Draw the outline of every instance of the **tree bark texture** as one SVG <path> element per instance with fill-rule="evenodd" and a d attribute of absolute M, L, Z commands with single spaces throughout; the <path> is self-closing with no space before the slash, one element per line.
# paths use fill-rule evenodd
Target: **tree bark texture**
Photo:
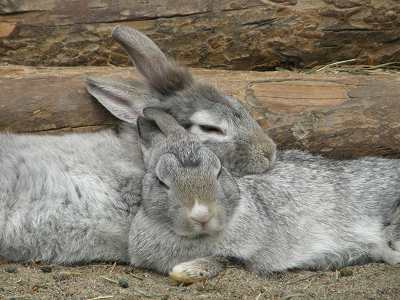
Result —
<path fill-rule="evenodd" d="M 309 74 L 290 72 L 251 72 L 193 69 L 196 78 L 211 83 L 227 94 L 240 99 L 252 114 L 276 142 L 281 149 L 302 149 L 332 157 L 345 158 L 373 155 L 392 157 L 400 157 L 400 75 L 392 74 L 373 75 L 325 74 Z M 54 133 L 73 131 L 88 131 L 115 125 L 117 121 L 85 91 L 84 81 L 87 76 L 100 76 L 125 79 L 139 78 L 132 68 L 103 67 L 43 68 L 9 66 L 0 68 L 0 131 L 23 132 Z"/>
<path fill-rule="evenodd" d="M 158 43 L 170 56 L 187 65 L 197 67 L 250 70 L 270 70 L 276 67 L 311 67 L 349 59 L 357 59 L 358 63 L 376 64 L 400 60 L 400 2 L 395 0 L 205 0 L 54 0 L 0 0 L 0 63 L 54 66 L 128 65 L 127 55 L 110 38 L 111 29 L 119 23 L 142 30 Z"/>

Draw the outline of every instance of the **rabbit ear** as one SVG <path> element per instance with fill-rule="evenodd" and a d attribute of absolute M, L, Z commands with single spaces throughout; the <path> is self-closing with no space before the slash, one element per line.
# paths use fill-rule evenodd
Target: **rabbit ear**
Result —
<path fill-rule="evenodd" d="M 160 102 L 157 99 L 151 96 L 144 86 L 136 85 L 130 82 L 116 81 L 108 79 L 96 78 L 88 78 L 86 81 L 86 87 L 88 92 L 93 96 L 110 112 L 116 117 L 121 120 L 130 123 L 135 123 L 137 119 L 142 113 L 144 107 L 150 105 L 154 105 Z"/>
<path fill-rule="evenodd" d="M 157 125 L 154 121 L 141 116 L 140 115 L 137 119 L 137 127 L 139 135 L 141 141 L 146 147 L 150 147 L 154 139 L 158 136 L 163 135 L 163 134 Z"/>
<path fill-rule="evenodd" d="M 162 110 L 158 108 L 148 107 L 143 110 L 143 113 L 145 117 L 155 121 L 158 126 L 160 129 L 166 136 L 174 134 L 186 134 L 186 130 L 181 126 L 179 124 L 172 116 Z"/>
<path fill-rule="evenodd" d="M 144 163 L 147 168 L 151 158 L 151 150 L 153 145 L 158 143 L 165 139 L 165 137 L 158 127 L 156 123 L 152 120 L 147 119 L 141 116 L 137 117 L 137 127 L 140 140 L 140 144 Z"/>
<path fill-rule="evenodd" d="M 123 26 L 116 26 L 112 32 L 112 36 L 127 52 L 131 60 L 133 61 L 140 72 L 147 80 L 149 85 L 155 90 L 163 95 L 168 95 L 185 88 L 191 85 L 193 81 L 192 77 L 186 68 L 178 66 L 173 62 L 167 59 L 163 52 L 158 47 L 154 42 L 145 35 L 138 31 L 132 28 Z"/>
<path fill-rule="evenodd" d="M 213 172 L 215 176 L 219 176 L 217 175 L 221 172 L 221 168 L 222 166 L 220 161 L 214 153 L 213 155 L 213 152 L 207 148 L 203 148 L 202 154 L 208 153 L 208 155 L 203 155 L 201 160 L 200 161 L 200 166 L 206 168 L 207 168 Z"/>

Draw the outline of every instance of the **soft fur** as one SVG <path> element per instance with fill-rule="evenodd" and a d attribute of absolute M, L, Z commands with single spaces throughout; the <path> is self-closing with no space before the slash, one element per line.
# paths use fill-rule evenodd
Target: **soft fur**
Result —
<path fill-rule="evenodd" d="M 145 79 L 146 84 L 130 81 L 116 81 L 101 79 L 88 79 L 87 89 L 107 109 L 124 122 L 119 131 L 108 130 L 96 133 L 46 136 L 0 134 L 0 256 L 10 260 L 40 260 L 58 263 L 74 263 L 98 260 L 114 260 L 127 261 L 127 235 L 131 218 L 135 213 L 140 202 L 141 184 L 144 173 L 143 161 L 135 124 L 145 107 L 157 106 L 175 113 L 187 127 L 197 128 L 196 135 L 210 145 L 226 164 L 238 169 L 238 173 L 243 174 L 264 171 L 272 165 L 275 153 L 275 145 L 237 101 L 227 98 L 210 86 L 196 83 L 187 70 L 168 60 L 158 47 L 147 37 L 138 31 L 125 27 L 116 27 L 112 36 L 125 48 Z M 198 112 L 204 117 L 195 120 L 209 126 L 220 126 L 216 122 L 224 121 L 224 133 L 208 133 L 190 122 L 190 118 Z M 229 150 L 242 149 L 237 156 L 230 156 Z M 209 213 L 199 210 L 203 219 Z"/>
<path fill-rule="evenodd" d="M 343 161 L 332 160 L 298 151 L 287 151 L 279 154 L 274 168 L 264 175 L 251 175 L 241 178 L 233 178 L 223 167 L 219 175 L 205 174 L 201 177 L 197 176 L 192 186 L 200 185 L 204 182 L 211 182 L 216 188 L 214 194 L 215 208 L 221 221 L 219 231 L 212 230 L 212 218 L 201 233 L 195 229 L 181 233 L 180 222 L 186 222 L 188 217 L 179 213 L 183 206 L 182 197 L 167 197 L 169 191 L 157 186 L 156 173 L 146 175 L 143 187 L 143 203 L 132 223 L 129 238 L 129 254 L 132 265 L 152 269 L 162 273 L 172 272 L 173 277 L 186 282 L 193 278 L 210 277 L 216 275 L 222 268 L 221 258 L 234 258 L 242 263 L 250 270 L 262 274 L 297 268 L 306 269 L 325 269 L 373 261 L 384 261 L 391 264 L 400 263 L 398 211 L 400 203 L 400 160 L 371 158 Z M 179 176 L 170 179 L 176 185 L 180 185 Z M 199 194 L 194 188 L 189 197 L 196 198 Z M 196 172 L 196 167 L 187 168 L 188 172 Z M 179 152 L 173 154 L 179 157 Z"/>
<path fill-rule="evenodd" d="M 136 128 L 126 128 L 121 135 L 109 130 L 97 133 L 58 136 L 0 135 L 0 257 L 14 261 L 23 261 L 38 260 L 59 263 L 72 263 L 98 260 L 115 261 L 127 261 L 127 235 L 130 222 L 130 216 L 134 215 L 141 199 L 141 182 L 143 175 L 143 164 L 140 150 L 137 144 Z"/>

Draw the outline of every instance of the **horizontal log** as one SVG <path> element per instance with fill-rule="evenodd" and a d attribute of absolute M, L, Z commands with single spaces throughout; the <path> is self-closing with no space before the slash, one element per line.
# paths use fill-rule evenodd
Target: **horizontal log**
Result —
<path fill-rule="evenodd" d="M 31 65 L 73 66 L 92 65 L 128 65 L 127 55 L 110 39 L 111 28 L 120 23 L 142 30 L 158 43 L 164 51 L 181 62 L 189 66 L 250 70 L 269 70 L 275 67 L 306 67 L 354 58 L 360 63 L 374 64 L 400 60 L 400 2 L 395 0 L 364 1 L 360 0 L 315 0 L 311 1 L 285 0 L 195 0 L 187 1 L 157 0 L 151 1 L 127 0 L 0 0 L 0 63 Z"/>
<path fill-rule="evenodd" d="M 224 92 L 241 100 L 252 114 L 278 144 L 281 149 L 301 149 L 334 157 L 346 158 L 370 155 L 400 157 L 400 74 L 362 75 L 336 74 L 309 74 L 290 72 L 247 72 L 193 69 L 196 78 L 212 83 Z M 0 130 L 15 132 L 40 132 L 81 131 L 94 130 L 116 124 L 116 120 L 87 93 L 84 86 L 84 79 L 88 76 L 101 76 L 126 79 L 137 78 L 137 74 L 130 68 L 102 67 L 40 68 L 13 66 L 0 67 Z"/>

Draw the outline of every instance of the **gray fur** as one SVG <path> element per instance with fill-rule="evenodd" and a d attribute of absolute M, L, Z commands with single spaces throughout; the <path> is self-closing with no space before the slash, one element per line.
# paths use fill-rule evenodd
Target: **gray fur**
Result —
<path fill-rule="evenodd" d="M 151 147 L 152 159 L 157 160 L 162 153 L 155 157 L 153 135 L 163 141 L 163 134 L 154 132 L 154 125 L 148 144 L 144 135 L 140 151 L 135 127 L 124 125 L 119 132 L 109 131 L 87 134 L 75 134 L 59 136 L 0 135 L 0 256 L 10 260 L 40 260 L 58 263 L 73 263 L 97 260 L 127 260 L 127 236 L 130 220 L 136 211 L 140 201 L 141 181 L 144 175 L 143 161 L 148 161 Z M 146 37 L 137 31 L 117 26 L 112 35 L 126 48 L 151 87 L 132 81 L 114 81 L 102 79 L 88 79 L 86 88 L 104 106 L 123 121 L 134 124 L 147 106 L 160 106 L 166 110 L 175 110 L 182 123 L 187 122 L 194 112 L 198 112 L 200 108 L 217 115 L 218 121 L 223 115 L 230 123 L 232 136 L 237 139 L 235 128 L 244 132 L 238 136 L 243 140 L 238 144 L 233 138 L 226 142 L 206 141 L 215 151 L 219 149 L 218 145 L 233 151 L 239 145 L 244 149 L 257 148 L 257 158 L 245 149 L 243 158 L 251 156 L 253 162 L 259 157 L 260 164 L 249 164 L 240 170 L 245 173 L 265 170 L 273 160 L 275 146 L 237 102 L 220 95 L 212 88 L 194 83 L 186 70 L 167 60 L 160 50 Z M 220 161 L 208 150 L 203 150 L 203 162 L 209 155 L 217 169 Z M 195 165 L 198 160 L 195 155 L 186 155 L 184 163 L 192 161 Z M 174 143 L 181 150 L 191 146 Z M 159 163 L 157 170 L 161 173 L 163 163 Z M 207 217 L 208 212 L 201 211 L 201 217 Z M 196 142 L 192 146 L 198 148 L 200 144 Z M 210 171 L 203 168 L 200 173 Z M 244 133 L 247 129 L 251 134 Z M 207 202 L 204 196 L 201 200 Z"/>
<path fill-rule="evenodd" d="M 131 221 L 138 209 L 141 199 L 142 179 L 155 196 L 160 186 L 160 182 L 149 185 L 149 178 L 165 178 L 170 187 L 169 198 L 196 190 L 202 194 L 198 201 L 208 201 L 213 190 L 211 181 L 182 190 L 177 191 L 175 186 L 167 179 L 174 175 L 175 180 L 186 172 L 192 182 L 197 178 L 209 177 L 218 173 L 221 166 L 215 154 L 195 140 L 194 136 L 190 135 L 169 115 L 162 111 L 154 109 L 145 109 L 145 114 L 154 119 L 158 125 L 170 126 L 162 132 L 154 123 L 141 117 L 137 118 L 140 140 L 135 127 L 125 126 L 119 134 L 110 130 L 94 133 L 59 136 L 0 135 L 0 166 L 0 258 L 13 261 L 27 261 L 36 260 L 54 263 L 71 264 L 99 261 L 112 261 L 129 262 L 128 251 L 128 237 Z M 145 207 L 150 215 L 162 209 L 169 210 L 162 202 L 158 207 Z M 181 224 L 183 232 L 191 230 L 190 224 Z M 143 159 L 137 144 L 141 140 Z M 148 171 L 144 174 L 144 166 Z"/>
<path fill-rule="evenodd" d="M 186 168 L 181 177 L 175 174 L 168 180 L 178 192 L 190 184 L 190 192 L 167 197 L 171 193 L 157 183 L 157 173 L 147 173 L 143 182 L 143 203 L 132 223 L 129 235 L 129 254 L 132 265 L 152 269 L 162 273 L 171 272 L 175 275 L 188 267 L 186 274 L 195 278 L 202 276 L 195 273 L 204 265 L 216 271 L 221 269 L 220 263 L 213 264 L 213 257 L 234 258 L 244 263 L 248 269 L 261 274 L 265 274 L 299 268 L 304 269 L 326 269 L 373 261 L 384 261 L 391 264 L 400 263 L 400 250 L 389 245 L 399 245 L 399 228 L 396 219 L 400 202 L 400 161 L 380 158 L 367 158 L 345 161 L 332 160 L 298 151 L 288 151 L 280 153 L 274 168 L 265 174 L 234 178 L 223 168 L 220 174 L 199 173 L 196 167 Z M 201 186 L 205 182 L 213 187 L 207 203 L 218 212 L 213 216 L 217 221 L 215 226 L 212 218 L 201 228 L 194 226 L 182 226 L 191 222 L 190 218 L 182 212 L 188 200 L 201 197 Z M 190 151 L 192 156 L 196 156 L 196 148 L 192 148 L 173 152 L 179 161 L 180 152 Z M 217 272 L 203 272 L 203 276 L 213 276 Z M 191 181 L 191 174 L 196 174 Z"/>
<path fill-rule="evenodd" d="M 188 129 L 194 134 L 218 156 L 225 167 L 238 176 L 265 172 L 272 166 L 275 159 L 276 146 L 239 102 L 222 94 L 212 86 L 194 81 L 188 70 L 167 59 L 160 49 L 146 36 L 142 33 L 129 27 L 117 26 L 113 31 L 112 36 L 128 52 L 129 56 L 145 79 L 148 88 L 141 92 L 135 85 L 135 81 L 120 83 L 107 79 L 92 78 L 88 80 L 88 91 L 103 105 L 112 113 L 121 120 L 134 123 L 139 115 L 137 112 L 146 107 L 157 107 L 161 108 L 175 117 L 181 125 Z"/>
<path fill-rule="evenodd" d="M 131 218 L 134 214 L 140 201 L 141 183 L 144 172 L 143 162 L 148 157 L 142 157 L 136 130 L 133 126 L 123 125 L 118 133 L 109 130 L 97 133 L 57 136 L 0 135 L 0 255 L 7 259 L 24 261 L 34 259 L 62 263 L 72 263 L 96 260 L 127 260 L 127 233 Z M 269 168 L 273 160 L 275 145 L 262 131 L 257 124 L 237 102 L 220 95 L 215 89 L 194 82 L 186 69 L 178 66 L 167 58 L 151 40 L 139 32 L 125 27 L 116 27 L 112 36 L 124 46 L 146 80 L 147 86 L 133 81 L 116 81 L 104 79 L 87 79 L 87 90 L 105 107 L 124 122 L 135 124 L 145 107 L 158 106 L 175 113 L 183 123 L 188 122 L 190 117 L 201 109 L 229 121 L 231 139 L 225 142 L 205 140 L 221 157 L 225 156 L 233 169 L 239 166 L 228 152 L 218 151 L 219 147 L 229 150 L 244 148 L 240 162 L 244 167 L 237 172 L 244 174 Z M 150 153 L 146 147 L 152 147 L 143 135 L 142 148 L 144 154 Z M 219 166 L 219 159 L 213 158 L 214 162 Z M 195 159 L 188 154 L 187 161 Z M 258 150 L 251 154 L 253 148 Z M 248 158 L 252 163 L 246 164 Z M 153 131 L 156 136 L 163 137 Z"/>
<path fill-rule="evenodd" d="M 140 150 L 137 144 L 136 129 L 127 127 L 120 135 L 108 130 L 96 133 L 80 134 L 73 134 L 62 136 L 37 136 L 0 134 L 0 257 L 14 261 L 24 261 L 37 260 L 68 264 L 98 260 L 113 261 L 127 261 L 127 235 L 131 217 L 136 211 L 140 202 L 141 182 L 143 175 L 143 164 Z"/>

